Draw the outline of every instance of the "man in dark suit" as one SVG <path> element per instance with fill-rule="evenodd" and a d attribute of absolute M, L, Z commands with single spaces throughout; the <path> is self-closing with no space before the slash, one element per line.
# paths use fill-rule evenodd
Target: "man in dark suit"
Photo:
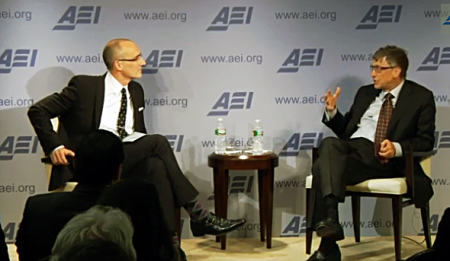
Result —
<path fill-rule="evenodd" d="M 8 248 L 5 242 L 5 236 L 0 222 L 0 260 L 10 261 L 9 260 Z"/>
<path fill-rule="evenodd" d="M 95 205 L 104 189 L 114 181 L 120 178 L 121 165 L 124 158 L 124 152 L 122 142 L 113 134 L 104 130 L 100 130 L 92 133 L 82 140 L 77 148 L 77 156 L 75 160 L 76 169 L 75 174 L 79 183 L 72 192 L 61 192 L 44 194 L 38 195 L 28 198 L 16 239 L 17 252 L 21 261 L 35 261 L 50 256 L 53 245 L 59 232 L 70 219 L 76 215 L 87 210 Z"/>
<path fill-rule="evenodd" d="M 377 50 L 373 56 L 370 68 L 373 84 L 360 87 L 357 93 L 350 111 L 343 116 L 336 106 L 340 91 L 339 86 L 333 95 L 330 90 L 325 94 L 326 102 L 326 109 L 323 119 L 324 124 L 333 130 L 337 138 L 332 137 L 324 139 L 320 145 L 319 156 L 312 169 L 313 177 L 311 204 L 313 213 L 312 219 L 308 221 L 309 228 L 315 229 L 318 236 L 322 237 L 320 248 L 307 260 L 341 260 L 341 254 L 336 241 L 344 239 L 343 231 L 338 218 L 338 202 L 343 202 L 345 198 L 345 189 L 347 185 L 353 185 L 369 179 L 398 177 L 404 175 L 405 162 L 402 156 L 407 151 L 432 151 L 434 143 L 435 119 L 436 108 L 433 93 L 424 87 L 414 82 L 405 79 L 409 62 L 405 51 L 395 46 L 387 46 Z M 419 207 L 424 207 L 432 196 L 433 192 L 430 179 L 424 173 L 418 162 L 415 162 L 414 170 L 415 176 L 415 204 Z"/>
<path fill-rule="evenodd" d="M 127 39 L 114 39 L 107 43 L 102 54 L 108 71 L 104 76 L 76 76 L 71 79 L 67 87 L 63 89 L 61 93 L 55 93 L 34 104 L 29 110 L 28 115 L 45 153 L 50 156 L 54 165 L 68 165 L 67 156 L 74 156 L 73 149 L 86 134 L 97 129 L 102 129 L 110 131 L 120 137 L 124 143 L 126 157 L 123 166 L 123 178 L 137 175 L 155 184 L 163 207 L 163 213 L 171 230 L 175 232 L 175 209 L 184 206 L 191 218 L 191 229 L 195 237 L 206 234 L 221 235 L 236 229 L 245 223 L 244 219 L 232 220 L 223 219 L 208 212 L 196 199 L 198 192 L 184 175 L 179 167 L 172 149 L 167 139 L 160 135 L 146 135 L 146 131 L 143 114 L 145 105 L 143 89 L 140 84 L 132 80 L 142 77 L 142 68 L 146 63 L 139 48 L 135 42 Z M 51 179 L 51 187 L 56 188 L 72 178 L 72 174 L 64 167 L 59 166 L 53 171 Z M 137 164 L 150 157 L 154 157 L 162 161 L 162 168 L 155 170 L 155 166 L 149 165 L 145 173 L 137 173 L 134 169 Z M 59 117 L 60 126 L 58 132 L 53 131 L 50 118 Z"/>

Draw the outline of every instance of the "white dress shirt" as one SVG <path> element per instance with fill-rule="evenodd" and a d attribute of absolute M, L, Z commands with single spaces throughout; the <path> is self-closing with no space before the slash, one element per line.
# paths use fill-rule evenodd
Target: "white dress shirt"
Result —
<path fill-rule="evenodd" d="M 103 107 L 101 117 L 99 129 L 107 130 L 119 136 L 117 129 L 117 125 L 118 117 L 121 105 L 121 101 L 122 97 L 121 91 L 124 87 L 126 89 L 127 103 L 127 108 L 125 124 L 125 130 L 128 134 L 132 134 L 134 131 L 134 123 L 133 106 L 132 102 L 131 97 L 128 90 L 128 85 L 122 86 L 108 71 L 105 78 L 105 86 Z"/>
<path fill-rule="evenodd" d="M 357 130 L 352 134 L 351 139 L 358 138 L 365 138 L 373 142 L 374 142 L 376 129 L 379 116 L 380 112 L 385 96 L 388 92 L 382 90 L 380 93 L 370 105 L 361 118 L 361 119 L 357 126 Z M 399 94 L 403 86 L 404 82 L 403 80 L 399 85 L 389 92 L 393 95 L 392 103 L 394 108 L 398 99 Z M 395 157 L 402 157 L 402 149 L 399 143 L 393 142 L 396 150 Z M 326 116 L 328 122 L 331 119 L 336 115 L 338 109 L 334 109 L 336 110 L 330 112 L 326 111 Z"/>

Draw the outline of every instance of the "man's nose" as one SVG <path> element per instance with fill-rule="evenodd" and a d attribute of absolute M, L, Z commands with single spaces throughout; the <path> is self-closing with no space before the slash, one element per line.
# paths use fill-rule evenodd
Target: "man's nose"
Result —
<path fill-rule="evenodd" d="M 141 56 L 139 62 L 141 66 L 145 66 L 146 64 L 146 60 L 142 57 Z"/>

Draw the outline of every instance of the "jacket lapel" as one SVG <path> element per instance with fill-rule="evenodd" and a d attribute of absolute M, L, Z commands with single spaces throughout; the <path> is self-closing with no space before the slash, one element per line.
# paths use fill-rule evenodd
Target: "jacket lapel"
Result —
<path fill-rule="evenodd" d="M 94 115 L 95 125 L 95 129 L 98 129 L 100 125 L 101 116 L 103 107 L 105 90 L 105 82 L 106 72 L 103 76 L 98 78 L 99 82 L 95 85 L 96 89 L 95 96 Z"/>
<path fill-rule="evenodd" d="M 138 115 L 138 108 L 137 99 L 138 93 L 135 91 L 137 90 L 134 85 L 133 82 L 130 82 L 129 86 L 128 84 L 128 89 L 130 94 L 133 107 L 133 112 L 134 124 L 136 124 L 137 120 L 136 116 Z"/>
<path fill-rule="evenodd" d="M 409 88 L 409 84 L 406 80 L 399 94 L 399 96 L 397 102 L 396 101 L 394 112 L 390 121 L 388 131 L 388 137 L 390 136 L 398 123 L 402 115 L 406 113 L 409 107 L 409 104 L 411 100 L 409 97 L 413 89 Z"/>
<path fill-rule="evenodd" d="M 348 129 L 351 133 L 353 133 L 358 123 L 360 122 L 363 115 L 367 110 L 374 99 L 378 96 L 381 91 L 382 90 L 375 89 L 374 87 L 370 89 L 369 90 L 366 95 L 361 95 L 361 96 L 355 105 L 357 106 L 354 110 L 354 116 L 351 118 L 356 119 L 350 123 Z"/>

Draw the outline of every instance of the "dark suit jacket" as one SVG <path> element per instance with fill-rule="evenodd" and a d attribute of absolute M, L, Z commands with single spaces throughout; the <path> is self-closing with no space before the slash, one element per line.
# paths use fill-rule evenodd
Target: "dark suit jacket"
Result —
<path fill-rule="evenodd" d="M 434 144 L 435 121 L 436 107 L 433 93 L 424 87 L 412 81 L 406 80 L 398 97 L 388 130 L 387 138 L 392 141 L 399 143 L 404 154 L 409 151 L 429 151 L 433 150 Z M 348 140 L 357 129 L 357 125 L 360 121 L 363 115 L 373 101 L 379 94 L 380 90 L 375 89 L 373 85 L 363 86 L 358 90 L 353 103 L 349 111 L 343 116 L 339 111 L 332 120 L 327 122 L 324 117 L 323 122 L 340 138 Z M 431 184 L 431 179 L 425 174 L 418 161 L 415 161 L 414 174 L 415 182 L 414 187 L 415 195 L 413 199 L 417 207 L 424 206 L 433 195 L 433 190 Z M 403 157 L 394 158 L 390 161 L 397 166 L 399 171 L 404 170 L 405 162 Z"/>
<path fill-rule="evenodd" d="M 446 247 L 450 247 L 450 208 L 447 208 L 444 213 L 438 226 L 438 229 L 435 241 L 434 240 L 433 248 L 446 249 L 448 248 Z M 445 252 L 449 252 L 448 250 Z"/>
<path fill-rule="evenodd" d="M 24 211 L 23 218 L 18 231 L 15 244 L 21 261 L 36 261 L 42 258 L 48 257 L 51 253 L 52 248 L 58 234 L 69 220 L 76 215 L 85 211 L 94 206 L 105 186 L 91 186 L 82 184 L 78 184 L 72 192 L 65 192 L 51 193 L 38 195 L 28 198 Z"/>
<path fill-rule="evenodd" d="M 450 251 L 448 251 L 448 247 L 450 247 L 450 208 L 447 208 L 444 213 L 439 224 L 435 241 L 434 242 L 433 247 L 424 251 L 420 252 L 409 258 L 405 261 L 446 261 L 450 260 Z"/>
<path fill-rule="evenodd" d="M 101 76 L 88 76 L 82 75 L 73 77 L 61 93 L 55 93 L 43 99 L 31 106 L 28 112 L 28 116 L 34 128 L 45 154 L 48 155 L 58 146 L 63 145 L 68 149 L 75 150 L 82 138 L 91 132 L 99 128 L 103 108 L 105 88 L 105 75 Z M 143 88 L 139 83 L 132 81 L 128 84 L 129 92 L 132 100 L 134 113 L 134 129 L 138 132 L 147 133 L 145 126 L 143 115 L 143 110 L 138 110 L 145 107 Z M 50 182 L 49 189 L 52 190 L 57 188 L 72 178 L 73 174 L 64 166 L 59 166 L 52 169 L 52 174 Z M 58 132 L 54 132 L 50 119 L 59 117 L 59 125 Z"/>
<path fill-rule="evenodd" d="M 158 260 L 164 261 L 177 260 L 175 254 L 170 233 L 163 215 L 156 189 L 152 184 L 141 179 L 133 178 L 128 178 L 117 183 L 106 189 L 97 203 L 97 204 L 110 206 L 119 208 L 123 211 L 130 215 L 134 227 L 133 244 L 137 254 L 137 261 Z"/>
<path fill-rule="evenodd" d="M 8 248 L 5 242 L 5 236 L 2 228 L 2 226 L 0 222 L 0 260 L 9 261 L 10 259 L 9 260 Z"/>

